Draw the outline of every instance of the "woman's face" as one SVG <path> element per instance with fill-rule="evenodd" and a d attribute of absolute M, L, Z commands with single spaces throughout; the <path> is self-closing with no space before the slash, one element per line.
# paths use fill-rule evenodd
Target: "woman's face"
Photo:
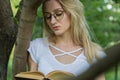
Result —
<path fill-rule="evenodd" d="M 44 7 L 44 11 L 43 9 L 44 13 L 43 11 L 45 20 L 46 21 L 48 25 L 55 34 L 56 36 L 60 36 L 66 33 L 69 33 L 70 29 L 70 18 L 69 14 L 65 11 L 63 9 L 59 3 L 59 2 L 56 1 L 58 0 L 49 0 L 45 2 Z"/>

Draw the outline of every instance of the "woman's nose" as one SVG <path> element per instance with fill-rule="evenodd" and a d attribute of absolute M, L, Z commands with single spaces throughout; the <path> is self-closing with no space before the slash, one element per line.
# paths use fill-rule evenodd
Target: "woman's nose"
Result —
<path fill-rule="evenodd" d="M 52 15 L 50 22 L 52 24 L 56 23 L 56 18 L 53 16 Z"/>

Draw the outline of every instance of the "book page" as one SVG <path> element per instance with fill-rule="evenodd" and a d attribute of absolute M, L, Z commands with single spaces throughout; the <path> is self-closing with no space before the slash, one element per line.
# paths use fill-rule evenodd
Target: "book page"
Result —
<path fill-rule="evenodd" d="M 44 78 L 44 74 L 40 72 L 21 72 L 16 75 L 14 76 L 17 78 L 21 78 L 34 79 L 40 79 L 38 80 L 42 79 L 41 80 Z"/>
<path fill-rule="evenodd" d="M 68 80 L 74 77 L 76 77 L 71 73 L 57 70 L 55 71 L 53 71 L 47 74 L 46 77 L 50 79 L 51 80 Z"/>

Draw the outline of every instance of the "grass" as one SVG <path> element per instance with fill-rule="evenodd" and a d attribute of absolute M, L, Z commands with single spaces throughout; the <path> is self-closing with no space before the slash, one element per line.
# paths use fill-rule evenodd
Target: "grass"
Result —
<path fill-rule="evenodd" d="M 12 80 L 12 65 L 13 55 L 11 55 L 9 61 L 8 66 L 7 79 L 8 80 Z"/>

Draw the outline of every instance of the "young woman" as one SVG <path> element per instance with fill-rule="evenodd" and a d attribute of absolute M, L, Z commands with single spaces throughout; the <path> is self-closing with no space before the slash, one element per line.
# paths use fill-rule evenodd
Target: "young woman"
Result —
<path fill-rule="evenodd" d="M 89 34 L 89 28 L 85 19 L 83 11 L 83 7 L 82 3 L 78 0 L 45 0 L 43 3 L 42 10 L 43 8 L 44 22 L 45 24 L 44 29 L 44 33 L 43 33 L 45 37 L 36 39 L 31 42 L 28 51 L 30 53 L 29 58 L 29 67 L 30 71 L 39 71 L 45 73 L 43 74 L 47 74 L 52 71 L 56 70 L 60 70 L 72 73 L 73 74 L 76 76 L 82 73 L 90 67 L 90 65 L 97 61 L 97 59 L 103 58 L 105 55 L 101 47 L 97 44 L 93 42 L 92 42 L 91 38 Z M 105 79 L 104 75 L 102 75 L 96 79 L 94 80 L 105 80 Z"/>

